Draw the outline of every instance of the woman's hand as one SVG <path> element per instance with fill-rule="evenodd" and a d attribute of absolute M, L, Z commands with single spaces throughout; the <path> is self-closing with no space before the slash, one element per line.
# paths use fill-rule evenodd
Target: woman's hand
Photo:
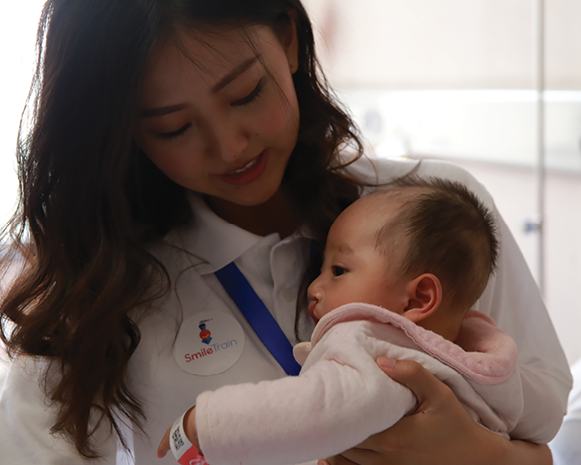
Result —
<path fill-rule="evenodd" d="M 424 465 L 455 464 L 476 465 L 505 464 L 552 465 L 551 453 L 546 445 L 538 445 L 520 441 L 509 441 L 485 429 L 474 422 L 448 387 L 419 364 L 412 361 L 400 361 L 381 357 L 376 361 L 383 371 L 389 376 L 412 390 L 419 401 L 415 413 L 401 419 L 397 424 L 385 431 L 372 436 L 358 446 L 328 460 L 333 465 L 406 465 Z"/>

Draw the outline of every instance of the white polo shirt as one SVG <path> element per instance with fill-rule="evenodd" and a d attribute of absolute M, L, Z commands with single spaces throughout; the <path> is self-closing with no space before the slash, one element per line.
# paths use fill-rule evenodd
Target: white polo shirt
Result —
<path fill-rule="evenodd" d="M 260 237 L 227 223 L 212 212 L 198 195 L 192 194 L 194 226 L 174 231 L 153 251 L 168 269 L 172 282 L 171 292 L 136 319 L 143 337 L 130 361 L 127 378 L 132 393 L 142 401 L 145 413 L 144 434 L 136 432 L 131 438 L 135 462 L 139 465 L 175 464 L 171 454 L 161 461 L 155 457 L 156 448 L 166 430 L 180 414 L 192 405 L 199 393 L 224 385 L 277 378 L 286 375 L 254 332 L 213 273 L 232 261 L 236 263 L 292 344 L 297 342 L 294 332 L 296 297 L 302 274 L 308 260 L 311 240 L 298 233 L 281 240 L 277 234 Z M 524 385 L 525 413 L 514 435 L 532 437 L 539 428 L 557 431 L 564 412 L 571 381 L 567 363 L 537 288 L 524 260 L 504 222 L 499 220 L 502 243 L 498 270 L 475 308 L 494 317 L 501 328 L 516 339 Z M 0 464 L 41 464 L 68 465 L 82 462 L 69 444 L 47 433 L 53 421 L 51 409 L 45 406 L 33 370 L 34 361 L 18 361 L 9 370 L 0 401 Z M 383 182 L 406 173 L 417 164 L 412 161 L 376 161 L 360 160 L 351 168 L 355 175 L 372 183 Z M 477 193 L 488 206 L 495 208 L 489 194 L 470 174 L 450 164 L 425 160 L 419 167 L 418 175 L 445 177 L 458 180 Z M 116 442 L 102 429 L 102 459 L 91 463 L 132 463 L 125 455 L 116 453 Z M 302 335 L 307 339 L 311 328 L 305 324 Z"/>

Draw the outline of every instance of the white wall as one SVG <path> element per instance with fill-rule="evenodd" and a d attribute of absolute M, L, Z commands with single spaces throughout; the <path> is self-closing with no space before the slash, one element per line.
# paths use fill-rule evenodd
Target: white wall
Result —
<path fill-rule="evenodd" d="M 536 61 L 535 0 L 302 0 L 312 13 L 319 35 L 325 65 L 333 82 L 343 87 L 370 86 L 404 89 L 462 88 L 526 89 L 534 87 Z M 579 51 L 581 47 L 581 0 L 546 0 L 546 75 L 549 89 L 581 89 L 581 67 L 579 63 Z"/>

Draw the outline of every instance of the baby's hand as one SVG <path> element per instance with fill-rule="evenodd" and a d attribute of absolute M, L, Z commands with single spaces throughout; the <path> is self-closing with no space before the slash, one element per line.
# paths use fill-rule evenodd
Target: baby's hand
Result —
<path fill-rule="evenodd" d="M 195 406 L 186 412 L 183 422 L 184 431 L 189 441 L 199 450 L 200 448 L 197 435 L 197 430 L 195 422 L 195 415 L 193 414 Z M 159 458 L 163 458 L 167 453 L 170 449 L 170 434 L 172 427 L 169 427 L 165 433 L 158 447 L 156 456 Z"/>
<path fill-rule="evenodd" d="M 170 444 L 169 440 L 171 428 L 172 427 L 168 428 L 161 441 L 158 447 L 157 452 L 157 458 L 161 458 L 165 457 L 165 456 L 170 449 Z"/>

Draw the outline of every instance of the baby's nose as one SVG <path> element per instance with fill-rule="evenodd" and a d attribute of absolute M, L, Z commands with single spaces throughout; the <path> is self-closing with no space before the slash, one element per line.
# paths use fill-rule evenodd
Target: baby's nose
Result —
<path fill-rule="evenodd" d="M 319 285 L 318 284 L 318 279 L 314 280 L 309 286 L 307 290 L 307 296 L 309 300 L 318 302 L 321 298 L 321 289 Z"/>

